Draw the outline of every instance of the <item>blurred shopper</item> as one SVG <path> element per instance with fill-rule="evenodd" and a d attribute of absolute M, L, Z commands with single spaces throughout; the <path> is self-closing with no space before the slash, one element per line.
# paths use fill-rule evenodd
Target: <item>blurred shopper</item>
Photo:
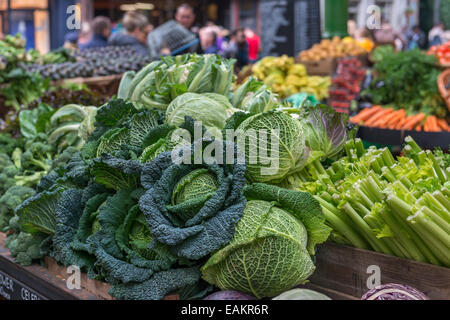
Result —
<path fill-rule="evenodd" d="M 193 7 L 188 4 L 182 4 L 182 5 L 178 7 L 175 16 L 175 20 L 181 25 L 188 30 L 193 31 L 192 29 L 194 26 L 195 20 L 196 18 L 195 13 Z"/>
<path fill-rule="evenodd" d="M 0 40 L 4 40 L 5 37 L 3 33 L 1 31 L 0 33 Z"/>
<path fill-rule="evenodd" d="M 111 35 L 108 42 L 110 45 L 117 46 L 123 46 L 127 45 L 131 46 L 140 54 L 145 55 L 149 54 L 146 40 L 148 35 L 151 31 L 151 26 L 146 16 L 134 11 L 126 12 L 122 23 L 124 28 L 124 32 L 118 32 Z"/>
<path fill-rule="evenodd" d="M 242 28 L 238 28 L 232 32 L 231 39 L 224 53 L 224 58 L 232 58 L 237 60 L 236 66 L 239 70 L 245 66 L 249 64 L 248 46 L 245 35 L 245 30 Z"/>
<path fill-rule="evenodd" d="M 374 39 L 376 43 L 376 45 L 391 45 L 398 50 L 400 50 L 405 46 L 406 42 L 403 36 L 399 33 L 394 30 L 390 23 L 386 22 L 383 22 L 380 29 L 375 30 L 374 33 Z"/>
<path fill-rule="evenodd" d="M 259 36 L 251 29 L 246 27 L 245 32 L 246 39 L 248 46 L 249 60 L 252 64 L 256 62 L 259 58 L 259 55 L 262 50 L 261 45 L 261 40 Z"/>
<path fill-rule="evenodd" d="M 64 41 L 63 48 L 65 48 L 71 50 L 77 50 L 78 48 L 78 40 L 79 36 L 78 32 L 75 31 L 67 33 L 64 37 Z"/>
<path fill-rule="evenodd" d="M 219 53 L 219 49 L 217 45 L 217 34 L 215 30 L 211 27 L 206 27 L 202 29 L 201 29 L 199 33 L 200 38 L 201 46 L 202 49 L 204 54 L 217 54 Z"/>
<path fill-rule="evenodd" d="M 430 30 L 428 36 L 429 46 L 442 45 L 445 41 L 445 28 L 443 23 L 438 23 Z"/>
<path fill-rule="evenodd" d="M 421 49 L 425 49 L 426 47 L 426 37 L 424 32 L 417 25 L 412 28 L 412 32 L 408 39 L 408 49 L 411 50 L 417 48 Z"/>
<path fill-rule="evenodd" d="M 80 50 L 104 47 L 108 45 L 108 39 L 111 34 L 112 26 L 110 19 L 103 16 L 99 16 L 93 19 L 91 30 L 92 28 L 92 35 L 90 39 L 86 44 L 80 45 Z"/>

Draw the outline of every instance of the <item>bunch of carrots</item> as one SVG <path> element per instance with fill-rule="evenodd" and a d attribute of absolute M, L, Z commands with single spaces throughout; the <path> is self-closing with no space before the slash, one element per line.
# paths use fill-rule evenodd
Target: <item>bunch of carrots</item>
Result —
<path fill-rule="evenodd" d="M 403 109 L 397 110 L 390 108 L 385 108 L 375 105 L 370 108 L 365 108 L 358 114 L 350 119 L 350 122 L 359 125 L 384 129 L 399 130 L 411 130 L 429 132 L 440 132 L 445 131 L 450 132 L 450 126 L 447 120 L 438 118 L 435 116 L 428 116 L 423 113 L 407 116 L 405 111 Z"/>

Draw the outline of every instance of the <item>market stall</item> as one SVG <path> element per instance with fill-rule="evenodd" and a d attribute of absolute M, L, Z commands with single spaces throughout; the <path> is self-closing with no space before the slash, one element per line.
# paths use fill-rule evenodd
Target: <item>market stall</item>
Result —
<path fill-rule="evenodd" d="M 311 75 L 302 61 L 312 55 L 303 53 L 299 62 L 291 57 L 264 57 L 235 82 L 234 62 L 217 55 L 188 54 L 152 61 L 136 60 L 129 49 L 122 47 L 79 53 L 52 52 L 45 56 L 25 50 L 20 38 L 9 37 L 0 44 L 9 49 L 0 74 L 6 81 L 0 92 L 9 111 L 4 115 L 0 146 L 0 295 L 7 299 L 117 299 L 136 300 L 207 299 L 231 297 L 238 299 L 377 299 L 450 299 L 450 159 L 446 147 L 450 144 L 445 99 L 439 92 L 438 77 L 442 70 L 435 57 L 418 51 L 402 53 L 376 51 L 371 55 L 375 62 L 373 80 L 365 82 L 366 66 L 356 55 L 365 49 L 354 41 L 333 39 L 342 52 L 334 54 L 328 41 L 315 48 L 336 59 L 336 70 L 325 76 Z M 405 71 L 405 56 L 418 67 L 406 69 L 428 75 L 425 81 Z M 75 290 L 66 286 L 78 269 L 81 283 Z M 398 153 L 386 146 L 367 146 L 368 141 L 402 146 Z M 23 84 L 31 91 L 17 96 L 7 93 L 20 92 Z M 414 95 L 418 88 L 424 100 L 419 103 Z M 103 95 L 94 93 L 91 86 L 96 85 Z M 362 101 L 370 106 L 359 111 Z M 111 60 L 101 61 L 106 52 Z M 26 296 L 16 296 L 18 290 Z"/>

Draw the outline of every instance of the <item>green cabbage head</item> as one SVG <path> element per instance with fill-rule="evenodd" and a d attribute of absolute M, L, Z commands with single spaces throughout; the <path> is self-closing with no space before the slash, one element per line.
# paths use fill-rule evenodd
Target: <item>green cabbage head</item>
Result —
<path fill-rule="evenodd" d="M 185 122 L 185 116 L 189 116 L 197 121 L 201 121 L 203 126 L 216 138 L 221 138 L 221 131 L 225 126 L 226 120 L 233 114 L 233 108 L 227 97 L 219 94 L 211 93 L 200 94 L 194 93 L 185 93 L 171 102 L 166 111 L 166 122 L 171 125 L 179 126 Z"/>
<path fill-rule="evenodd" d="M 259 200 L 252 200 L 247 202 L 242 219 L 238 222 L 234 236 L 228 245 L 213 255 L 202 268 L 203 278 L 208 282 L 218 287 L 222 290 L 234 290 L 252 295 L 258 298 L 276 296 L 304 282 L 313 272 L 315 268 L 307 250 L 308 235 L 305 226 L 290 213 L 276 206 L 271 202 Z"/>
<path fill-rule="evenodd" d="M 306 164 L 309 153 L 305 147 L 305 140 L 302 128 L 300 122 L 283 112 L 277 111 L 271 111 L 247 117 L 238 127 L 236 131 L 237 143 L 241 151 L 245 150 L 245 157 L 247 170 L 246 175 L 251 182 L 276 183 L 280 182 L 289 175 L 302 170 Z"/>

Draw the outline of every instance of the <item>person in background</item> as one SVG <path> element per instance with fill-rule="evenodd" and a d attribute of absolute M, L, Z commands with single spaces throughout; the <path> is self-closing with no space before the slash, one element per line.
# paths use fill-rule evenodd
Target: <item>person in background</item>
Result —
<path fill-rule="evenodd" d="M 5 38 L 3 33 L 1 31 L 0 34 L 0 40 L 4 40 L 4 38 Z"/>
<path fill-rule="evenodd" d="M 112 27 L 110 19 L 103 16 L 99 16 L 93 19 L 92 26 L 92 35 L 90 39 L 87 43 L 79 46 L 81 50 L 87 49 L 104 47 L 108 45 L 108 38 L 111 34 Z"/>
<path fill-rule="evenodd" d="M 390 23 L 386 22 L 381 23 L 381 28 L 374 31 L 374 39 L 376 43 L 377 46 L 382 45 L 391 45 L 398 50 L 400 50 L 404 47 L 406 42 L 402 35 L 394 30 Z"/>
<path fill-rule="evenodd" d="M 132 46 L 139 54 L 146 55 L 148 54 L 147 39 L 148 34 L 151 32 L 151 26 L 146 16 L 134 11 L 129 11 L 124 15 L 123 22 L 124 32 L 118 32 L 111 35 L 108 41 L 109 44 L 115 46 L 126 46 L 124 45 Z"/>
<path fill-rule="evenodd" d="M 202 29 L 201 29 L 199 33 L 200 38 L 201 46 L 202 49 L 204 54 L 217 54 L 219 53 L 219 49 L 217 46 L 217 34 L 212 27 L 206 27 Z"/>
<path fill-rule="evenodd" d="M 426 45 L 426 37 L 424 32 L 417 25 L 412 28 L 412 32 L 408 40 L 409 40 L 408 45 L 408 49 L 411 50 L 415 48 L 424 49 L 425 49 Z"/>
<path fill-rule="evenodd" d="M 252 64 L 256 62 L 259 58 L 259 55 L 262 50 L 261 45 L 261 40 L 259 36 L 251 29 L 246 27 L 245 32 L 246 39 L 248 46 L 249 60 Z"/>
<path fill-rule="evenodd" d="M 432 47 L 430 46 L 440 45 L 444 43 L 445 36 L 445 31 L 444 24 L 442 23 L 438 23 L 429 31 L 428 38 L 429 46 Z"/>
<path fill-rule="evenodd" d="M 67 33 L 64 37 L 64 41 L 63 48 L 71 50 L 77 50 L 78 48 L 78 40 L 79 36 L 78 32 L 75 31 Z"/>
<path fill-rule="evenodd" d="M 224 57 L 229 59 L 232 58 L 237 60 L 236 64 L 236 68 L 239 70 L 245 66 L 249 64 L 248 47 L 247 40 L 246 42 L 245 32 L 244 28 L 239 28 L 232 31 L 231 39 L 224 53 Z"/>
<path fill-rule="evenodd" d="M 193 26 L 194 28 L 194 23 L 196 18 L 195 13 L 193 7 L 188 4 L 181 4 L 177 9 L 175 16 L 175 20 L 181 25 L 188 30 L 192 31 Z"/>

